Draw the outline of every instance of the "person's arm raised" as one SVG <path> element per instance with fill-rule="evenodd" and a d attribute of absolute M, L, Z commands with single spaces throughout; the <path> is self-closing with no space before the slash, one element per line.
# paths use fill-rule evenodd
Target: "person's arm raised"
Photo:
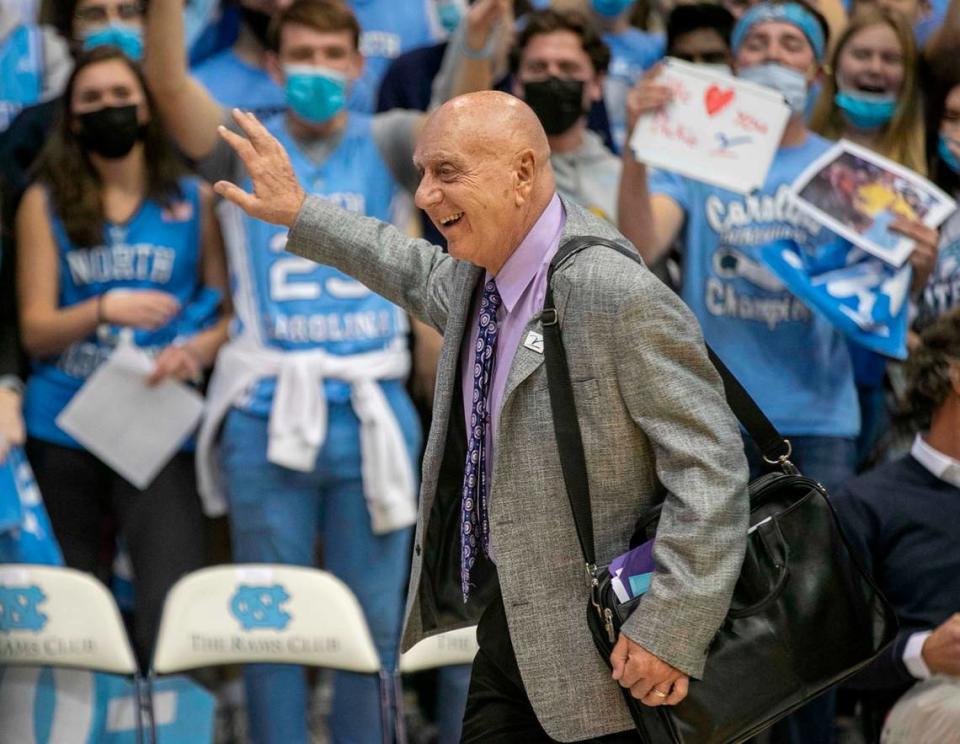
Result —
<path fill-rule="evenodd" d="M 432 109 L 457 96 L 492 88 L 498 75 L 503 73 L 510 42 L 510 30 L 513 18 L 510 3 L 505 0 L 477 0 L 469 9 L 456 31 L 451 35 L 440 70 L 434 80 L 430 108 Z"/>
<path fill-rule="evenodd" d="M 307 196 L 298 182 L 286 151 L 252 114 L 233 110 L 233 116 L 245 137 L 220 126 L 220 134 L 242 160 L 253 185 L 252 194 L 227 181 L 218 181 L 214 187 L 216 192 L 255 218 L 290 228 L 287 245 L 289 251 L 319 263 L 332 266 L 357 279 L 373 291 L 405 309 L 412 315 L 442 332 L 445 326 L 450 300 L 451 278 L 456 262 L 439 248 L 423 240 L 409 238 L 396 228 L 379 220 L 353 214 L 318 196 Z"/>
<path fill-rule="evenodd" d="M 683 223 L 684 215 L 683 209 L 671 198 L 665 195 L 649 193 L 647 168 L 645 164 L 636 160 L 628 143 L 623 150 L 623 164 L 618 195 L 618 228 L 635 246 L 646 263 L 652 266 L 664 255 L 675 238 Z M 656 84 L 655 78 L 659 70 L 658 65 L 645 75 L 627 95 L 627 131 L 632 132 L 641 114 L 661 108 L 670 100 L 669 88 Z"/>
<path fill-rule="evenodd" d="M 223 120 L 223 110 L 204 87 L 190 76 L 188 70 L 183 17 L 183 0 L 152 0 L 148 5 L 143 70 L 164 122 L 165 127 L 183 153 L 194 160 L 199 160 L 210 154 L 218 143 L 217 127 Z"/>

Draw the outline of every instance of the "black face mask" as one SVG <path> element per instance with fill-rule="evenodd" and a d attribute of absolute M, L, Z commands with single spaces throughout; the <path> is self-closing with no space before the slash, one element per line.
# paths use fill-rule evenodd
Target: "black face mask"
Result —
<path fill-rule="evenodd" d="M 78 137 L 82 145 L 88 150 L 109 159 L 118 159 L 127 155 L 145 132 L 145 127 L 140 125 L 137 119 L 137 105 L 109 106 L 76 116 L 79 126 Z"/>
<path fill-rule="evenodd" d="M 241 16 L 243 21 L 264 48 L 268 48 L 268 31 L 271 20 L 271 15 L 255 10 L 249 8 L 245 6 L 241 6 Z"/>
<path fill-rule="evenodd" d="M 563 80 L 556 77 L 550 77 L 542 81 L 523 83 L 524 100 L 534 111 L 548 135 L 557 135 L 569 130 L 585 112 L 583 101 L 584 82 L 575 80 Z"/>

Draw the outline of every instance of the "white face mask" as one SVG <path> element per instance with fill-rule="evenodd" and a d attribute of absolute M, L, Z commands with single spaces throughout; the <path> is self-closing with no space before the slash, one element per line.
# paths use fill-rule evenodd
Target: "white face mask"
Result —
<path fill-rule="evenodd" d="M 796 70 L 777 63 L 768 62 L 739 69 L 738 74 L 739 78 L 776 90 L 782 95 L 793 113 L 798 114 L 804 113 L 806 105 L 808 84 L 804 74 Z"/>

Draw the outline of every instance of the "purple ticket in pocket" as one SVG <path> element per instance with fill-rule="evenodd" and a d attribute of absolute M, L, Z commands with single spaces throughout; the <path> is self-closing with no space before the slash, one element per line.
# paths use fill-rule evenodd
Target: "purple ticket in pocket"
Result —
<path fill-rule="evenodd" d="M 653 555 L 654 540 L 651 539 L 617 557 L 609 564 L 608 571 L 613 578 L 612 585 L 620 601 L 624 602 L 647 591 L 655 566 Z"/>

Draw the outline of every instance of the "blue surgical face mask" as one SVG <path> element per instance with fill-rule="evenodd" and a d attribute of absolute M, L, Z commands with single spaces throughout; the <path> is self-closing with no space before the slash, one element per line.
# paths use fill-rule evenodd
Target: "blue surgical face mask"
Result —
<path fill-rule="evenodd" d="M 807 81 L 804 74 L 796 70 L 777 63 L 768 62 L 748 67 L 740 68 L 737 73 L 738 78 L 773 89 L 781 94 L 789 107 L 794 114 L 804 114 L 808 91 Z"/>
<path fill-rule="evenodd" d="M 135 61 L 140 61 L 143 56 L 143 48 L 142 31 L 137 28 L 118 23 L 113 23 L 93 30 L 85 35 L 83 39 L 83 47 L 85 51 L 101 46 L 113 46 L 119 48 L 126 56 Z"/>
<path fill-rule="evenodd" d="M 440 0 L 436 6 L 437 16 L 441 25 L 448 33 L 452 33 L 458 27 L 461 17 L 461 7 L 455 2 L 451 0 Z"/>
<path fill-rule="evenodd" d="M 938 153 L 941 159 L 954 173 L 960 175 L 960 159 L 949 149 L 948 144 L 952 140 L 940 132 L 938 144 Z"/>
<path fill-rule="evenodd" d="M 284 70 L 286 77 L 285 96 L 288 106 L 299 116 L 309 122 L 319 124 L 327 122 L 344 108 L 346 97 L 346 79 L 342 74 L 326 68 L 307 65 L 285 65 Z"/>
<path fill-rule="evenodd" d="M 635 0 L 591 0 L 592 7 L 598 15 L 608 18 L 613 18 L 618 16 L 628 8 Z"/>
<path fill-rule="evenodd" d="M 839 91 L 834 98 L 834 102 L 838 106 L 849 123 L 856 128 L 866 130 L 879 128 L 890 122 L 896 110 L 897 104 L 896 94 L 888 93 L 877 94 L 850 89 Z"/>

